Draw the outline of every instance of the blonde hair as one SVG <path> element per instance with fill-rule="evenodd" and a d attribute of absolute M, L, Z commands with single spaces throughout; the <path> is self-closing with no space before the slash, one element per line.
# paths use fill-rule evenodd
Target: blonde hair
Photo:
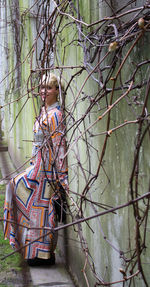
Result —
<path fill-rule="evenodd" d="M 61 88 L 61 90 L 64 90 L 64 85 L 62 81 L 60 81 L 60 80 L 55 74 L 51 73 L 46 73 L 48 74 L 43 74 L 42 79 L 41 77 L 40 85 L 43 85 L 41 84 L 48 86 L 55 86 L 57 88 Z"/>

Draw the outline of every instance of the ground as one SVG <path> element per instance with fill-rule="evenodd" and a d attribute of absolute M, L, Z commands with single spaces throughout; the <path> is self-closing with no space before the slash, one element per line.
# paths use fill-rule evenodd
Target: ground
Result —
<path fill-rule="evenodd" d="M 14 255 L 10 256 L 3 260 L 1 259 L 4 257 L 8 254 L 9 254 L 13 251 L 10 245 L 8 240 L 4 240 L 3 229 L 3 221 L 1 221 L 0 224 L 0 287 L 7 287 L 5 286 L 13 287 L 32 286 L 31 281 L 31 279 L 28 266 L 26 264 L 22 259 L 20 255 L 21 254 L 15 253 Z M 5 186 L 4 184 L 0 184 L 0 217 L 2 220 L 3 216 L 3 210 L 5 195 Z"/>

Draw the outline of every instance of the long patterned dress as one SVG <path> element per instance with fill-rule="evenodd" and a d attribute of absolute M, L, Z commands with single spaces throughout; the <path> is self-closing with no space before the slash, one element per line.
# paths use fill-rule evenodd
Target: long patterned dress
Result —
<path fill-rule="evenodd" d="M 34 139 L 31 166 L 19 174 L 10 181 L 6 189 L 6 193 L 4 209 L 4 220 L 4 232 L 5 240 L 7 237 L 15 250 L 25 245 L 27 246 L 21 250 L 25 259 L 40 258 L 46 259 L 50 258 L 56 248 L 57 240 L 57 233 L 52 230 L 44 230 L 44 227 L 49 227 L 53 229 L 57 226 L 57 220 L 54 201 L 58 198 L 57 182 L 61 183 L 64 189 L 68 188 L 67 169 L 67 164 L 63 157 L 65 153 L 65 147 L 64 128 L 62 114 L 57 102 L 53 105 L 48 107 L 47 110 L 43 107 L 40 115 L 34 125 Z"/>

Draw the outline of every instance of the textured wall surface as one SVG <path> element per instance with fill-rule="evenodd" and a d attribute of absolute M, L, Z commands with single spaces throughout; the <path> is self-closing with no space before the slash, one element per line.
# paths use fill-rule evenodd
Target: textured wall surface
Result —
<path fill-rule="evenodd" d="M 21 24 L 21 14 L 35 2 L 33 1 L 21 1 L 15 0 L 12 5 L 11 1 L 7 1 L 7 5 L 1 6 L 1 12 L 3 15 L 3 20 L 1 23 L 4 33 L 1 33 L 1 38 L 2 44 L 1 48 L 2 52 L 2 60 L 1 64 L 2 66 L 0 76 L 1 80 L 6 77 L 6 80 L 3 81 L 1 85 L 1 93 L 4 95 L 1 98 L 1 105 L 6 104 L 6 108 L 2 110 L 1 114 L 2 120 L 2 129 L 4 133 L 6 142 L 8 140 L 9 150 L 10 154 L 14 163 L 17 167 L 30 158 L 32 145 L 32 131 L 35 114 L 34 111 L 31 95 L 27 93 L 27 89 L 30 89 L 30 83 L 27 87 L 27 82 L 30 72 L 30 50 L 33 44 L 34 38 L 36 34 L 35 31 L 35 18 L 28 15 Z"/>
<path fill-rule="evenodd" d="M 134 249 L 135 245 L 135 232 L 136 228 L 133 219 L 133 208 L 127 208 L 92 220 L 87 223 L 82 224 L 82 229 L 86 242 L 83 241 L 83 246 L 88 246 L 90 253 L 96 264 L 95 270 L 99 278 L 104 278 L 107 282 L 119 280 L 123 278 L 118 268 L 125 268 L 121 255 L 121 250 L 126 250 L 126 258 L 130 257 L 129 248 Z M 132 168 L 135 149 L 135 137 L 137 134 L 137 128 L 134 124 L 118 130 L 111 135 L 107 145 L 104 161 L 97 180 L 91 187 L 90 192 L 93 201 L 102 203 L 111 208 L 129 201 L 129 180 Z M 80 194 L 85 185 L 85 175 L 90 166 L 92 175 L 96 172 L 99 160 L 98 157 L 102 151 L 105 135 L 94 137 L 88 135 L 88 142 L 91 148 L 87 147 L 84 136 L 73 147 L 68 155 L 70 184 L 70 189 Z M 75 242 L 79 240 L 78 233 L 81 227 L 80 224 L 78 227 L 67 230 L 67 245 L 68 264 L 71 271 L 73 273 L 80 285 L 85 286 L 85 278 L 83 275 L 83 268 L 86 260 L 85 255 L 81 256 L 80 244 Z M 84 57 L 82 48 L 71 45 L 72 39 L 76 39 L 76 30 L 74 25 L 64 29 L 64 40 L 60 47 L 58 41 L 58 52 L 65 47 L 65 59 L 63 58 L 65 65 L 81 65 L 87 61 Z M 80 9 L 80 14 L 84 22 L 91 23 L 106 16 L 112 15 L 112 11 L 108 5 L 102 1 L 89 1 L 79 1 Z M 137 104 L 133 113 L 132 107 L 130 107 L 128 100 L 124 99 L 112 112 L 111 117 L 110 129 L 120 124 L 124 119 L 133 120 L 135 115 L 140 112 L 141 106 Z M 140 187 L 140 192 L 143 194 L 148 191 L 149 173 L 149 161 L 146 156 L 149 152 L 149 141 L 147 136 L 144 141 L 143 147 L 141 150 L 141 166 L 139 183 Z M 126 63 L 122 73 L 122 78 L 124 82 L 128 77 L 128 73 L 134 70 L 133 62 L 142 61 L 148 52 L 146 39 L 139 42 L 131 54 Z M 82 114 L 84 114 L 88 105 L 87 99 L 81 100 L 83 95 L 92 95 L 97 93 L 97 86 L 89 78 L 83 89 L 73 114 L 75 120 L 80 119 Z M 66 107 L 71 111 L 74 98 L 82 86 L 87 76 L 87 72 L 83 72 L 81 76 L 74 82 L 66 97 Z M 76 130 L 73 137 L 72 142 L 79 136 L 82 131 L 97 119 L 100 113 L 98 104 L 84 120 L 84 126 L 80 125 L 80 131 Z M 99 134 L 106 130 L 106 122 L 104 118 L 90 130 L 91 134 Z M 91 271 L 86 266 L 86 274 L 89 280 L 89 286 L 94 286 L 95 280 Z M 149 278 L 148 264 L 149 252 L 148 250 L 143 260 L 146 277 Z M 90 204 L 86 203 L 84 216 L 89 216 L 96 212 Z M 137 89 L 133 92 L 132 97 L 138 94 L 142 103 L 146 89 L 142 89 L 141 95 Z M 113 1 L 113 8 L 118 9 L 124 2 Z M 144 69 L 136 79 L 136 83 L 139 83 L 142 77 L 146 77 Z M 138 278 L 135 282 L 135 286 L 145 286 L 144 282 Z M 121 91 L 115 93 L 114 101 L 121 95 Z M 98 103 L 102 109 L 105 104 L 103 99 Z M 78 156 L 82 165 L 82 169 L 77 163 Z M 130 47 L 130 43 L 124 51 L 124 56 Z M 107 66 L 111 62 L 112 54 L 107 61 Z M 96 207 L 98 213 L 104 209 Z M 66 74 L 66 78 L 70 77 L 70 71 Z M 136 6 L 144 4 L 139 1 Z M 85 8 L 89 11 L 91 13 L 85 13 Z M 90 153 L 90 163 L 88 159 L 88 153 Z M 141 54 L 141 45 L 144 52 Z M 69 127 L 73 122 L 68 122 Z M 68 141 L 71 140 L 68 133 Z M 71 240 L 73 237 L 76 241 Z M 70 137 L 72 133 L 70 130 Z M 73 89 L 74 93 L 70 90 Z"/>

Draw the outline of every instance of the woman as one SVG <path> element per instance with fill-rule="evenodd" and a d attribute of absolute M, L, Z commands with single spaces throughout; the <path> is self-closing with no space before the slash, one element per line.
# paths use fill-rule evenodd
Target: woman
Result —
<path fill-rule="evenodd" d="M 5 238 L 9 238 L 10 244 L 16 249 L 17 249 L 25 245 L 25 247 L 21 249 L 23 254 L 24 258 L 28 260 L 29 265 L 50 264 L 55 264 L 55 258 L 54 251 L 57 243 L 57 233 L 52 230 L 57 224 L 57 218 L 56 210 L 60 211 L 59 206 L 60 203 L 61 206 L 64 190 L 68 190 L 67 171 L 67 165 L 66 160 L 63 159 L 65 152 L 65 140 L 64 136 L 65 128 L 63 122 L 63 115 L 57 100 L 59 93 L 59 86 L 62 90 L 62 85 L 58 81 L 55 75 L 51 73 L 51 74 L 42 77 L 39 93 L 43 103 L 40 114 L 35 122 L 33 130 L 34 136 L 31 166 L 11 180 L 7 186 L 4 210 L 4 234 Z M 53 228 L 48 230 L 44 229 L 44 227 Z M 30 244 L 33 240 L 34 242 Z"/>

